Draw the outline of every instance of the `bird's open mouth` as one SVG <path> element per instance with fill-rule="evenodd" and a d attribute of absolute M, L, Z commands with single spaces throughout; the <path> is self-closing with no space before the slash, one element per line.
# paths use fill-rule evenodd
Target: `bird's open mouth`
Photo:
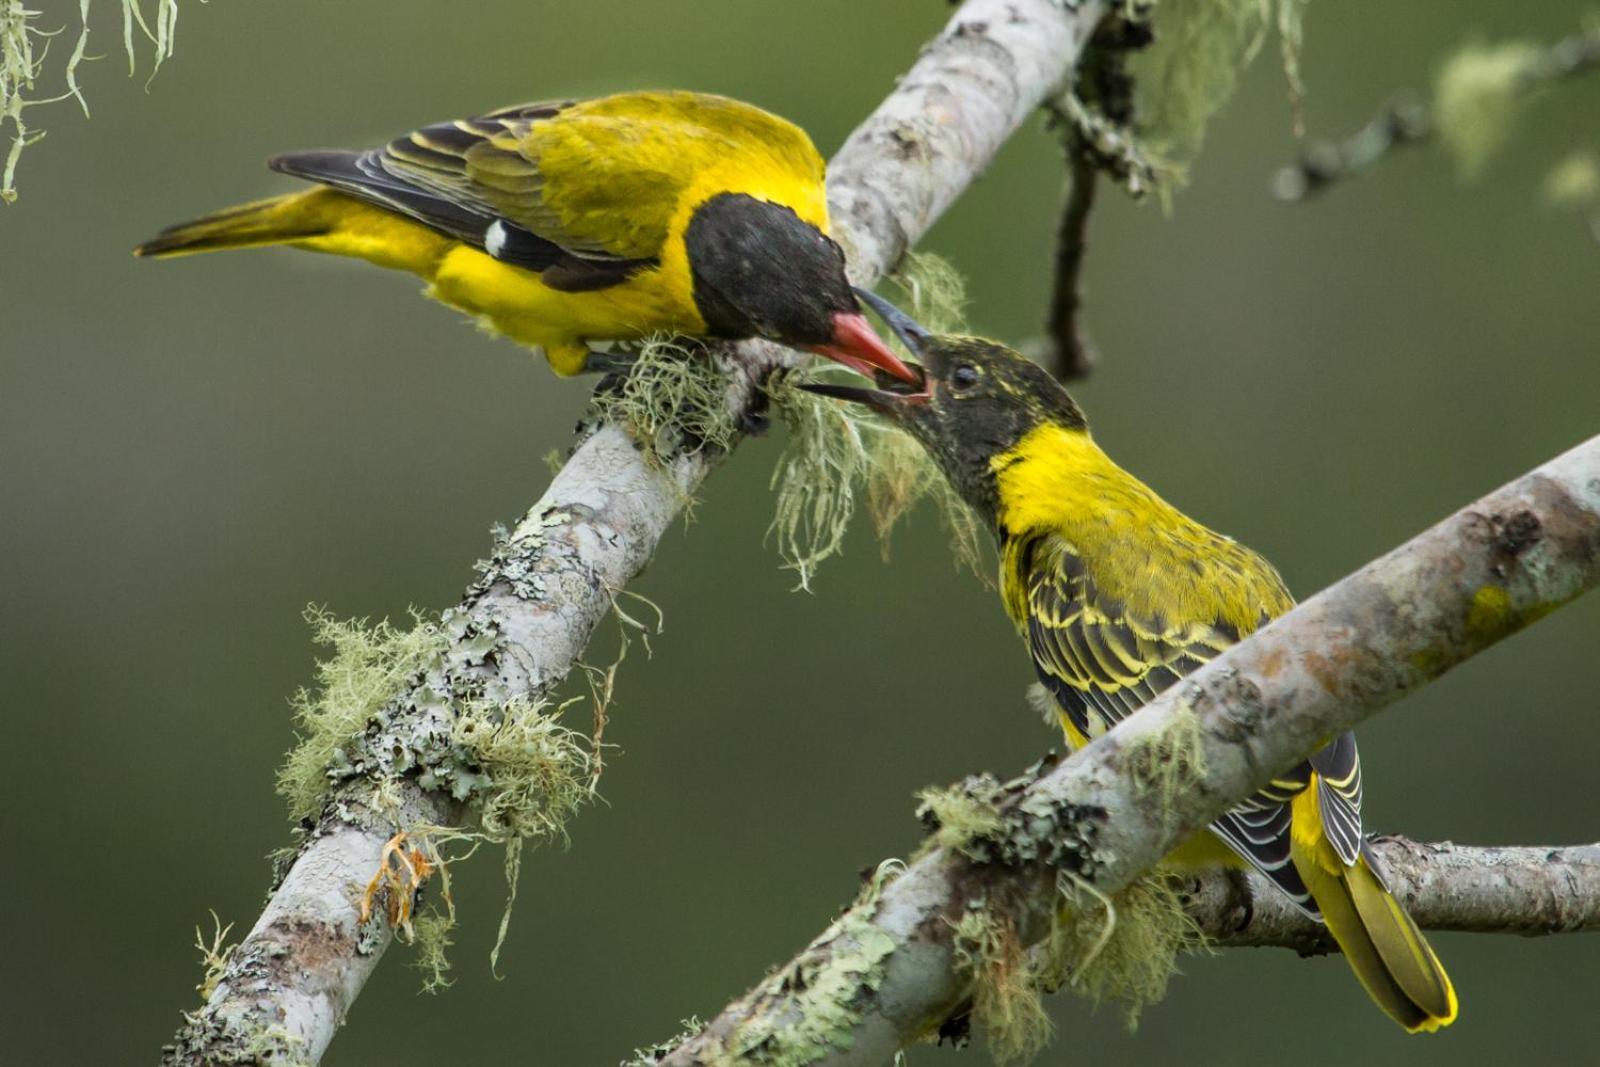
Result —
<path fill-rule="evenodd" d="M 926 402 L 930 396 L 925 371 L 916 362 L 906 362 L 906 366 L 917 380 L 913 383 L 901 380 L 880 370 L 873 375 L 874 385 L 870 387 L 831 382 L 802 383 L 801 388 L 816 395 L 863 404 L 883 414 L 893 416 L 908 407 Z"/>
<path fill-rule="evenodd" d="M 930 399 L 930 384 L 925 368 L 917 362 L 907 361 L 899 366 L 908 372 L 903 376 L 887 373 L 881 368 L 853 368 L 873 379 L 874 387 L 866 387 L 827 382 L 806 383 L 802 388 L 817 395 L 864 404 L 884 415 L 900 417 Z M 910 353 L 921 358 L 931 333 L 891 303 L 868 290 L 856 288 L 855 293 L 860 300 L 878 313 Z"/>

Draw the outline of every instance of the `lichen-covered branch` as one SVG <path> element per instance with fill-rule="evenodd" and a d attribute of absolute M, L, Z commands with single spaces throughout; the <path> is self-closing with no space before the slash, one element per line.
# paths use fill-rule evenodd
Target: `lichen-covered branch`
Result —
<path fill-rule="evenodd" d="M 1439 72 L 1430 105 L 1411 92 L 1397 94 L 1364 127 L 1342 140 L 1315 142 L 1293 164 L 1281 168 L 1272 179 L 1272 192 L 1278 200 L 1295 203 L 1311 199 L 1336 184 L 1369 171 L 1399 148 L 1440 140 L 1455 158 L 1462 176 L 1469 179 L 1477 176 L 1508 138 L 1524 104 L 1543 86 L 1600 68 L 1600 29 L 1590 28 L 1545 46 L 1522 40 L 1466 46 L 1453 56 Z"/>
<path fill-rule="evenodd" d="M 1388 885 L 1423 929 L 1481 933 L 1506 933 L 1526 936 L 1600 931 L 1600 844 L 1546 847 L 1492 847 L 1421 843 L 1397 836 L 1375 839 L 1373 849 L 1383 867 Z M 1325 926 L 1309 920 L 1258 874 L 1230 870 L 1198 877 L 1180 891 L 1189 913 L 1212 944 L 1239 947 L 1283 947 L 1310 956 L 1339 951 Z"/>
<path fill-rule="evenodd" d="M 722 456 L 717 448 L 646 456 L 619 427 L 607 424 L 588 433 L 542 497 L 503 542 L 460 604 L 442 617 L 447 647 L 378 714 L 335 772 L 335 791 L 253 929 L 232 954 L 206 1006 L 188 1017 L 167 1057 L 174 1064 L 314 1062 L 320 1058 L 391 938 L 381 919 L 359 927 L 356 902 L 396 829 L 456 822 L 474 787 L 474 769 L 462 761 L 453 721 L 464 705 L 536 706 L 566 677 L 616 596 L 650 559 L 664 531 Z M 1102 0 L 967 0 L 880 107 L 852 135 L 830 165 L 829 194 L 834 226 L 858 283 L 870 283 L 891 267 L 987 165 L 1002 144 L 1069 73 L 1089 32 L 1105 10 Z M 750 425 L 750 408 L 762 402 L 754 384 L 796 357 L 770 344 L 747 344 L 715 356 L 732 373 L 728 401 L 734 425 Z"/>
<path fill-rule="evenodd" d="M 1324 742 L 1600 582 L 1600 437 L 1596 437 L 1476 502 L 1321 593 L 1177 683 L 1109 733 L 1067 760 L 1049 760 L 1013 783 L 973 780 L 961 828 L 940 826 L 943 842 L 864 897 L 805 950 L 660 1061 L 676 1066 L 717 1063 L 875 1064 L 940 1027 L 973 996 L 974 947 L 964 930 L 997 931 L 1011 952 L 997 962 L 1016 972 L 1018 952 L 1054 936 L 1063 906 L 1086 895 L 1105 901 L 1131 884 L 1177 844 Z"/>

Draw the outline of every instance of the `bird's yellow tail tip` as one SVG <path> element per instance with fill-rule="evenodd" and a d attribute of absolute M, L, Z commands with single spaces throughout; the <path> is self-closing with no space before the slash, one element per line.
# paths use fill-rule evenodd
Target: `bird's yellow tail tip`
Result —
<path fill-rule="evenodd" d="M 1343 881 L 1356 920 L 1357 930 L 1333 928 L 1354 969 L 1376 1002 L 1410 1033 L 1432 1033 L 1452 1024 L 1458 1014 L 1458 1001 L 1453 985 L 1434 951 L 1404 908 L 1376 877 L 1364 857 L 1344 873 Z"/>
<path fill-rule="evenodd" d="M 304 192 L 246 203 L 197 219 L 168 227 L 151 239 L 135 247 L 132 254 L 137 257 L 165 258 L 216 250 L 276 244 L 316 235 L 326 231 L 329 222 L 323 213 L 315 209 L 316 202 Z"/>

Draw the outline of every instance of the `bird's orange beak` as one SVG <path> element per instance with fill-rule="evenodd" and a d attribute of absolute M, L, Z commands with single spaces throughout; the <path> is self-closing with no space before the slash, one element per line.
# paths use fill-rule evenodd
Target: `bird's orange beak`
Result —
<path fill-rule="evenodd" d="M 876 369 L 919 387 L 922 380 L 900 360 L 894 354 L 871 327 L 863 314 L 848 312 L 837 312 L 832 317 L 834 336 L 831 342 L 809 346 L 811 351 L 845 365 L 870 379 Z"/>

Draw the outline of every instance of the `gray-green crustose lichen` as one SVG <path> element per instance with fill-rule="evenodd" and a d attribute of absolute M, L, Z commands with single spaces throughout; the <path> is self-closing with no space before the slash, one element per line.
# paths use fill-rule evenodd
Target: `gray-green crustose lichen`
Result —
<path fill-rule="evenodd" d="M 505 846 L 508 901 L 491 960 L 496 960 L 505 934 L 524 844 L 566 839 L 565 822 L 592 794 L 588 737 L 565 727 L 544 701 L 487 699 L 477 678 L 485 661 L 500 653 L 501 639 L 493 628 L 452 610 L 435 623 L 418 616 L 412 629 L 337 619 L 318 609 L 307 613 L 318 637 L 333 653 L 317 667 L 318 686 L 294 697 L 299 742 L 280 771 L 279 785 L 294 818 L 307 825 L 329 805 L 358 805 L 390 818 L 399 808 L 393 784 L 406 778 L 464 804 L 476 823 L 472 828 L 396 826 L 415 836 L 446 878 L 440 846 L 453 842 Z M 446 984 L 444 951 L 454 909 L 419 921 L 419 949 L 433 989 Z M 371 948 L 382 942 L 378 926 L 361 934 Z M 352 782 L 365 782 L 365 791 L 351 795 L 342 789 Z"/>
<path fill-rule="evenodd" d="M 1027 789 L 1060 761 L 1053 752 L 1015 778 L 1004 783 L 987 773 L 970 777 L 949 789 L 923 791 L 917 815 L 936 843 L 959 852 L 978 864 L 997 864 L 1014 869 L 1035 863 L 1072 871 L 1082 878 L 1093 878 L 1103 864 L 1097 849 L 1098 830 L 1108 816 L 1103 808 L 1072 804 Z"/>
<path fill-rule="evenodd" d="M 300 1067 L 311 1062 L 304 1041 L 281 1025 L 264 1021 L 252 1002 L 237 1001 L 221 1012 L 196 1011 L 184 1013 L 185 1022 L 174 1043 L 164 1048 L 163 1064 L 213 1064 L 225 1067 Z M 219 928 L 210 946 L 197 934 L 197 941 L 206 957 L 207 974 L 203 985 L 213 985 L 222 977 L 221 967 L 225 965 L 227 982 L 235 993 L 269 995 L 281 979 L 281 962 L 289 950 L 276 938 L 246 942 L 219 952 L 217 948 L 227 931 Z"/>
<path fill-rule="evenodd" d="M 728 1039 L 726 1051 L 731 1056 L 774 1067 L 802 1067 L 834 1051 L 848 1049 L 853 1042 L 853 1029 L 860 1023 L 867 1000 L 883 984 L 888 959 L 896 948 L 893 937 L 872 924 L 864 907 L 852 907 L 796 959 L 765 980 L 751 998 L 759 1007 Z"/>

